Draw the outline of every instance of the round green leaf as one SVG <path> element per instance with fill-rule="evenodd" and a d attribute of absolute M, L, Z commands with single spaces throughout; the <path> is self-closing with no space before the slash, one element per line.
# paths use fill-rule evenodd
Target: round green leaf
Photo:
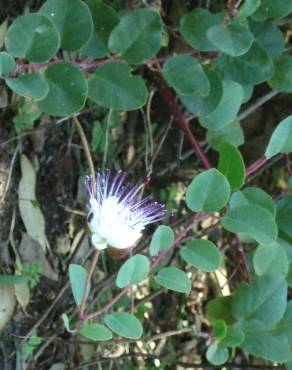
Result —
<path fill-rule="evenodd" d="M 187 189 L 186 196 L 186 201 L 188 208 L 195 212 L 202 211 L 217 211 L 221 209 L 225 206 L 228 201 L 230 194 L 230 186 L 228 180 L 218 170 L 214 169 L 209 170 L 205 171 L 195 177 L 190 184 Z"/>
<path fill-rule="evenodd" d="M 91 57 L 95 59 L 100 59 L 106 57 L 108 53 L 108 51 L 103 45 L 100 41 L 96 33 L 97 32 L 94 32 L 88 42 L 80 49 L 80 53 L 83 55 Z"/>
<path fill-rule="evenodd" d="M 89 98 L 99 105 L 103 107 L 121 110 L 134 110 L 140 108 L 145 104 L 147 97 L 147 92 L 145 84 L 143 80 L 140 76 L 132 76 L 130 66 L 124 63 L 114 62 L 108 62 L 97 69 L 94 75 L 89 78 Z"/>
<path fill-rule="evenodd" d="M 290 237 L 292 237 L 292 226 L 291 222 L 292 216 L 292 196 L 286 196 L 277 203 L 277 223 L 279 227 L 280 231 L 281 231 Z"/>
<path fill-rule="evenodd" d="M 88 87 L 86 78 L 80 69 L 72 64 L 67 62 L 59 62 L 48 67 L 45 72 L 44 76 L 49 85 L 49 92 L 45 98 L 38 102 L 38 107 L 44 112 L 56 116 L 66 116 L 76 112 L 82 109 L 85 103 Z"/>
<path fill-rule="evenodd" d="M 245 54 L 250 48 L 254 39 L 254 38 L 248 27 L 247 23 L 240 22 L 239 20 L 235 19 L 236 20 L 229 21 L 226 25 L 222 24 L 218 24 L 209 29 L 207 33 L 207 37 L 212 44 L 219 50 L 222 52 L 232 56 L 239 56 Z"/>
<path fill-rule="evenodd" d="M 212 364 L 218 366 L 216 365 L 221 365 L 225 363 L 227 360 L 229 355 L 228 350 L 227 348 L 223 347 L 216 343 L 212 343 L 208 348 L 206 355 L 207 360 Z"/>
<path fill-rule="evenodd" d="M 242 5 L 239 10 L 238 15 L 241 18 L 245 18 L 251 16 L 259 7 L 261 3 L 261 0 L 245 0 L 245 1 Z"/>
<path fill-rule="evenodd" d="M 222 174 L 226 176 L 230 184 L 231 190 L 235 190 L 239 188 L 244 184 L 245 176 L 245 167 L 243 159 L 241 154 L 239 150 L 234 146 L 231 143 L 225 142 L 220 145 L 219 152 L 219 158 L 218 169 Z"/>
<path fill-rule="evenodd" d="M 251 47 L 247 53 L 241 56 L 237 57 L 231 57 L 227 55 L 222 55 L 217 59 L 216 64 L 222 72 L 225 79 L 230 79 L 243 85 L 247 85 L 251 84 L 253 85 L 261 83 L 271 78 L 274 72 L 274 65 L 272 59 L 268 53 L 262 45 L 258 41 L 254 41 Z"/>
<path fill-rule="evenodd" d="M 267 148 L 265 154 L 265 156 L 269 158 L 279 153 L 290 153 L 292 150 L 292 115 L 280 122 L 274 131 L 271 137 Z M 291 72 L 292 74 L 292 70 L 291 68 Z"/>
<path fill-rule="evenodd" d="M 158 226 L 153 235 L 150 245 L 150 255 L 152 256 L 156 256 L 159 252 L 164 250 L 170 247 L 174 240 L 174 233 L 172 229 L 168 226 L 164 225 L 159 225 L 161 226 Z"/>
<path fill-rule="evenodd" d="M 262 44 L 262 45 L 272 58 L 275 59 L 283 53 L 285 49 L 285 43 L 283 34 L 277 25 L 273 22 L 257 22 L 253 20 L 249 20 L 250 28 L 256 40 Z"/>
<path fill-rule="evenodd" d="M 202 8 L 195 8 L 194 10 L 188 13 L 181 17 L 180 22 L 180 32 L 190 45 L 194 48 L 201 51 L 211 51 L 215 49 L 214 45 L 207 39 L 207 33 L 210 28 L 216 25 L 220 24 L 224 13 L 212 13 Z"/>
<path fill-rule="evenodd" d="M 218 106 L 222 98 L 223 90 L 223 85 L 222 81 L 216 73 L 206 67 L 202 67 L 209 81 L 210 87 L 210 94 L 205 97 L 200 96 L 199 94 L 195 93 L 189 96 L 180 94 L 179 97 L 183 103 L 189 111 L 198 115 L 201 114 L 208 115 L 214 111 Z"/>
<path fill-rule="evenodd" d="M 163 74 L 169 85 L 173 87 L 179 94 L 186 95 L 190 95 L 194 93 L 197 93 L 203 96 L 209 95 L 210 89 L 210 85 L 207 77 L 205 74 L 203 69 L 197 60 L 197 59 L 191 56 L 183 55 L 173 57 L 166 62 L 163 67 Z"/>
<path fill-rule="evenodd" d="M 254 14 L 253 17 L 258 20 L 262 21 L 270 18 L 273 19 L 280 19 L 292 12 L 292 5 L 291 0 L 277 0 L 276 2 L 273 0 L 262 0 L 260 6 Z"/>
<path fill-rule="evenodd" d="M 215 321 L 214 320 L 213 326 L 213 330 L 214 334 L 217 339 L 222 339 L 226 336 L 227 332 L 227 325 L 224 320 L 220 319 Z"/>
<path fill-rule="evenodd" d="M 71 287 L 75 301 L 78 306 L 81 304 L 86 281 L 87 277 L 87 273 L 86 269 L 79 265 L 75 264 L 70 264 L 69 267 L 69 276 Z"/>
<path fill-rule="evenodd" d="M 256 274 L 260 276 L 264 275 L 277 276 L 285 278 L 288 272 L 289 266 L 288 258 L 284 248 L 277 242 L 267 245 L 259 245 L 256 250 L 253 256 L 253 264 Z"/>
<path fill-rule="evenodd" d="M 58 30 L 61 37 L 61 47 L 67 51 L 72 51 L 79 50 L 88 41 L 92 34 L 93 30 L 93 23 L 90 11 L 87 5 L 82 0 L 47 0 L 41 8 L 39 12 L 49 17 Z"/>
<path fill-rule="evenodd" d="M 259 358 L 263 358 L 269 361 L 276 362 L 285 362 L 291 358 L 291 352 L 287 338 L 288 336 L 278 330 L 270 327 L 257 320 L 249 320 L 241 322 L 241 328 L 243 332 L 245 337 L 243 342 L 240 346 L 243 350 L 252 355 Z"/>
<path fill-rule="evenodd" d="M 262 276 L 251 282 L 251 285 L 241 284 L 237 289 L 233 298 L 233 304 L 232 306 L 234 318 L 239 321 L 255 319 L 267 325 L 274 325 L 282 318 L 285 312 L 287 303 L 287 282 L 282 278 L 274 276 Z"/>
<path fill-rule="evenodd" d="M 39 100 L 44 99 L 47 94 L 49 90 L 49 86 L 45 79 L 41 75 L 37 74 L 27 74 L 21 76 L 17 78 L 8 78 L 4 80 L 10 89 L 11 89 L 19 95 L 32 99 L 36 101 Z"/>
<path fill-rule="evenodd" d="M 191 282 L 186 273 L 183 271 L 177 268 L 173 267 L 167 267 L 162 269 L 161 269 L 155 277 L 155 281 L 160 285 L 168 289 L 178 292 L 185 293 L 189 293 L 191 289 Z"/>
<path fill-rule="evenodd" d="M 118 23 L 120 19 L 118 14 L 113 8 L 106 4 L 102 1 L 91 0 L 87 0 L 87 3 L 90 9 L 92 15 L 95 33 L 98 40 L 102 45 L 103 47 L 107 48 L 108 44 L 109 37 L 111 32 Z"/>
<path fill-rule="evenodd" d="M 219 151 L 220 145 L 224 142 L 228 142 L 232 144 L 236 147 L 241 146 L 244 142 L 244 134 L 239 121 L 238 119 L 235 119 L 232 123 L 222 129 L 214 131 L 210 130 L 207 131 L 207 140 L 211 148 L 215 149 L 215 150 Z"/>
<path fill-rule="evenodd" d="M 150 263 L 147 257 L 143 255 L 137 254 L 128 259 L 120 268 L 116 279 L 116 283 L 119 288 L 122 288 L 132 284 L 137 284 L 141 281 L 145 279 L 149 273 Z"/>
<path fill-rule="evenodd" d="M 239 206 L 248 205 L 256 205 L 260 206 L 264 208 L 269 212 L 270 212 L 273 217 L 276 213 L 276 208 L 273 200 L 271 196 L 261 189 L 256 187 L 248 187 L 240 191 L 236 192 L 232 194 L 229 204 L 230 208 L 234 208 Z"/>
<path fill-rule="evenodd" d="M 191 265 L 203 271 L 210 272 L 214 271 L 219 268 L 222 260 L 220 252 L 217 248 L 211 241 L 203 239 L 193 240 L 188 242 L 185 247 L 181 248 L 180 255 L 183 259 L 185 261 Z"/>
<path fill-rule="evenodd" d="M 237 83 L 233 81 L 223 81 L 223 93 L 220 101 L 217 107 L 209 114 L 205 116 L 203 112 L 199 119 L 200 124 L 208 129 L 213 130 L 218 130 L 222 129 L 227 126 L 234 121 L 243 101 L 243 91 L 241 86 Z"/>
<path fill-rule="evenodd" d="M 152 8 L 144 8 L 135 10 L 124 16 L 113 30 L 109 39 L 109 48 L 114 53 L 119 54 L 131 64 L 140 64 L 144 61 L 154 56 L 159 51 L 162 40 L 162 22 L 159 13 Z"/>
<path fill-rule="evenodd" d="M 243 332 L 237 324 L 231 326 L 227 326 L 227 328 L 225 337 L 221 340 L 220 339 L 220 344 L 227 347 L 236 347 L 240 345 L 244 340 L 245 337 Z"/>
<path fill-rule="evenodd" d="M 143 328 L 141 324 L 137 318 L 134 315 L 124 312 L 112 313 L 105 316 L 104 320 L 107 326 L 115 333 L 123 337 L 131 339 L 138 339 L 142 336 L 143 332 Z"/>
<path fill-rule="evenodd" d="M 277 226 L 273 217 L 267 210 L 259 206 L 255 205 L 245 205 L 243 206 L 239 206 L 229 210 L 226 215 L 222 219 L 222 223 L 224 228 L 229 231 L 236 233 L 244 233 L 254 239 L 259 243 L 264 244 L 271 244 L 276 240 L 277 236 Z"/>
<path fill-rule="evenodd" d="M 269 81 L 270 86 L 275 90 L 282 92 L 286 92 L 291 93 L 292 91 L 292 56 L 286 55 L 282 55 L 274 62 L 275 66 L 275 72 L 272 77 Z"/>
<path fill-rule="evenodd" d="M 80 334 L 89 339 L 96 341 L 106 341 L 112 339 L 112 332 L 103 325 L 94 323 L 91 323 L 85 322 L 80 332 Z"/>
<path fill-rule="evenodd" d="M 0 76 L 3 76 L 1 75 L 6 74 L 12 71 L 16 68 L 16 64 L 14 58 L 9 54 L 5 52 L 0 52 Z"/>
<path fill-rule="evenodd" d="M 9 54 L 19 58 L 24 58 L 32 62 L 37 63 L 46 62 L 54 56 L 59 48 L 60 44 L 60 39 L 59 34 L 56 28 L 49 18 L 41 14 L 33 13 L 35 14 L 29 14 L 18 17 L 11 25 L 7 31 L 5 38 L 5 47 Z"/>

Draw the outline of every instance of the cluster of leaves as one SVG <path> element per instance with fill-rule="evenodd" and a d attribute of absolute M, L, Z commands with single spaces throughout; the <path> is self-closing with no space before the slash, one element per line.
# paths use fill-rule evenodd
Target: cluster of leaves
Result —
<path fill-rule="evenodd" d="M 292 57 L 286 53 L 283 34 L 276 22 L 292 12 L 292 0 L 244 0 L 239 9 L 212 11 L 197 7 L 180 18 L 179 33 L 188 47 L 185 53 L 163 57 L 162 76 L 187 111 L 198 116 L 199 123 L 206 131 L 207 142 L 219 155 L 218 169 L 208 168 L 195 177 L 187 189 L 186 204 L 190 211 L 202 213 L 225 212 L 220 221 L 224 229 L 233 234 L 239 245 L 248 243 L 251 250 L 248 256 L 249 284 L 243 283 L 229 296 L 216 298 L 208 304 L 207 315 L 213 326 L 214 339 L 207 351 L 207 360 L 216 365 L 224 363 L 228 358 L 228 348 L 239 347 L 252 355 L 291 366 L 292 356 L 292 305 L 287 300 L 287 288 L 292 286 L 292 230 L 291 226 L 292 195 L 285 196 L 276 203 L 262 188 L 244 187 L 246 174 L 244 161 L 238 148 L 245 141 L 238 116 L 241 106 L 251 99 L 255 85 L 267 83 L 274 91 L 292 93 Z M 157 54 L 167 48 L 166 28 L 157 9 L 143 7 L 121 14 L 109 5 L 97 0 L 47 0 L 38 12 L 18 17 L 8 28 L 5 38 L 5 51 L 0 53 L 0 72 L 8 87 L 17 94 L 36 102 L 39 114 L 44 113 L 54 116 L 69 116 L 83 109 L 87 100 L 101 107 L 117 111 L 129 111 L 144 107 L 149 93 L 140 66 L 150 66 L 161 63 Z M 175 243 L 173 230 L 167 226 L 160 226 L 153 235 L 149 251 L 152 263 L 148 257 L 136 253 L 120 267 L 116 280 L 116 287 L 123 289 L 141 282 L 153 271 L 156 283 L 165 288 L 187 294 L 191 289 L 191 282 L 186 272 L 175 266 L 161 268 L 157 262 Z M 110 340 L 113 332 L 126 338 L 137 339 L 142 335 L 142 325 L 134 315 L 124 312 L 110 312 L 103 317 L 105 325 L 86 322 L 79 333 L 92 340 Z M 194 238 L 180 249 L 180 256 L 184 264 L 208 272 L 216 271 L 225 258 L 212 241 Z M 292 152 L 292 115 L 279 123 L 268 144 L 264 159 Z M 69 274 L 75 302 L 80 307 L 83 296 L 87 272 L 82 266 L 70 265 Z M 65 314 L 63 318 L 67 329 L 71 331 L 69 319 Z M 61 47 L 65 59 L 59 59 Z M 102 130 L 98 122 L 94 129 Z"/>

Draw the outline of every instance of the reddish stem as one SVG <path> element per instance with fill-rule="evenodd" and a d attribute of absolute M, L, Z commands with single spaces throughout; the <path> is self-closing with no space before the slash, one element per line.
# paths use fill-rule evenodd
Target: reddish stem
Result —
<path fill-rule="evenodd" d="M 106 305 L 102 308 L 86 316 L 86 320 L 89 320 L 102 314 L 107 312 L 120 298 L 122 298 L 131 287 L 130 285 L 124 288 Z"/>
<path fill-rule="evenodd" d="M 194 150 L 200 159 L 206 169 L 213 168 L 209 161 L 189 127 L 189 123 L 188 120 L 183 113 L 176 100 L 176 98 L 172 91 L 167 87 L 164 81 L 161 76 L 158 77 L 159 87 L 160 91 L 163 99 L 166 104 L 181 128 L 190 142 Z"/>
<path fill-rule="evenodd" d="M 254 163 L 249 167 L 247 168 L 246 173 L 246 177 L 250 176 L 254 173 L 256 172 L 264 166 L 268 161 L 269 160 L 265 157 L 262 157 Z"/>

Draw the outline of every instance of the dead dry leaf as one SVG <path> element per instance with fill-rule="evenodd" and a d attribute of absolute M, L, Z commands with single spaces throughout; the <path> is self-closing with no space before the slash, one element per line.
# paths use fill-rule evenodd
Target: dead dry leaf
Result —
<path fill-rule="evenodd" d="M 1 23 L 0 28 L 0 48 L 1 50 L 4 44 L 4 40 L 8 24 L 8 20 L 7 17 L 4 21 L 4 22 Z"/>
<path fill-rule="evenodd" d="M 54 270 L 49 263 L 47 259 L 44 251 L 39 243 L 33 239 L 28 234 L 24 233 L 19 247 L 19 253 L 21 257 L 22 262 L 28 264 L 37 263 L 40 267 L 40 273 L 44 276 L 55 281 L 58 279 L 58 274 Z"/>
<path fill-rule="evenodd" d="M 56 363 L 52 365 L 49 369 L 50 370 L 65 370 L 65 365 L 62 363 Z"/>
<path fill-rule="evenodd" d="M 0 285 L 0 331 L 3 329 L 6 324 L 10 319 L 13 313 L 16 301 L 15 296 L 14 290 L 14 286 L 12 285 Z"/>
<path fill-rule="evenodd" d="M 45 233 L 45 220 L 42 212 L 37 201 L 35 192 L 36 180 L 36 173 L 31 163 L 25 155 L 21 155 L 21 170 L 22 176 L 19 185 L 19 206 L 21 217 L 26 229 L 27 233 L 42 246 L 45 252 L 47 244 L 47 239 Z"/>
<path fill-rule="evenodd" d="M 20 305 L 25 312 L 30 300 L 30 290 L 28 284 L 14 284 L 15 294 L 17 301 Z"/>

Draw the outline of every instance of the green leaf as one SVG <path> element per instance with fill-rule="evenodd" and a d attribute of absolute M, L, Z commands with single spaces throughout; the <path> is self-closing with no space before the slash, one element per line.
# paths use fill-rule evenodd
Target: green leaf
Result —
<path fill-rule="evenodd" d="M 223 75 L 226 80 L 230 79 L 242 85 L 247 85 L 251 84 L 253 85 L 261 83 L 271 78 L 274 72 L 274 65 L 272 59 L 266 50 L 258 41 L 254 41 L 251 47 L 248 52 L 241 56 L 237 57 L 231 57 L 227 55 L 222 55 L 216 60 L 216 64 L 222 72 Z"/>
<path fill-rule="evenodd" d="M 122 288 L 133 284 L 137 284 L 146 278 L 149 272 L 150 266 L 150 262 L 147 257 L 143 255 L 137 254 L 128 259 L 120 268 L 116 279 L 116 283 L 119 288 Z"/>
<path fill-rule="evenodd" d="M 222 97 L 223 89 L 223 85 L 222 81 L 216 73 L 208 68 L 203 66 L 203 69 L 209 81 L 210 87 L 210 94 L 204 98 L 196 93 L 188 96 L 179 94 L 179 97 L 183 103 L 189 111 L 198 115 L 201 114 L 208 115 L 214 111 L 219 104 Z"/>
<path fill-rule="evenodd" d="M 26 74 L 16 78 L 10 78 L 4 79 L 9 88 L 15 92 L 19 95 L 32 99 L 36 101 L 44 99 L 47 94 L 49 90 L 49 86 L 45 79 L 41 75 L 37 74 Z"/>
<path fill-rule="evenodd" d="M 230 184 L 231 190 L 235 190 L 239 188 L 244 184 L 245 176 L 245 167 L 243 159 L 241 154 L 239 150 L 234 146 L 227 142 L 225 142 L 220 145 L 219 152 L 219 157 L 218 170 L 224 175 L 225 175 Z"/>
<path fill-rule="evenodd" d="M 253 264 L 256 274 L 260 276 L 264 275 L 277 276 L 284 278 L 288 274 L 289 264 L 286 252 L 282 245 L 277 242 L 267 245 L 259 245 L 256 250 L 253 256 Z"/>
<path fill-rule="evenodd" d="M 218 24 L 209 29 L 207 33 L 207 38 L 216 48 L 222 52 L 232 56 L 239 56 L 245 54 L 250 48 L 254 39 L 254 38 L 248 27 L 247 23 L 240 22 L 240 21 L 236 19 L 228 22 L 227 25 L 222 24 Z"/>
<path fill-rule="evenodd" d="M 219 268 L 221 263 L 222 258 L 220 253 L 218 249 L 211 241 L 203 239 L 193 240 L 188 242 L 185 247 L 181 248 L 180 255 L 184 261 L 197 268 L 207 272 L 212 272 Z"/>
<path fill-rule="evenodd" d="M 279 153 L 288 153 L 292 151 L 292 115 L 286 118 L 280 122 L 274 131 L 271 137 L 267 148 L 265 154 L 265 156 L 269 158 Z M 292 69 L 291 72 L 292 74 Z"/>
<path fill-rule="evenodd" d="M 276 210 L 275 204 L 271 196 L 261 189 L 256 187 L 248 187 L 240 191 L 236 192 L 232 194 L 230 200 L 229 204 L 230 208 L 233 208 L 244 205 L 256 205 L 260 206 L 264 208 L 269 212 L 270 212 L 272 216 L 275 216 Z"/>
<path fill-rule="evenodd" d="M 0 52 L 0 76 L 1 76 L 8 73 L 12 71 L 16 68 L 16 64 L 14 58 L 9 54 L 5 52 Z"/>
<path fill-rule="evenodd" d="M 220 24 L 223 17 L 223 13 L 212 13 L 202 8 L 195 8 L 194 10 L 188 13 L 181 17 L 180 22 L 180 32 L 181 34 L 193 48 L 202 51 L 211 51 L 215 49 L 214 45 L 207 39 L 207 33 L 210 28 L 216 25 Z"/>
<path fill-rule="evenodd" d="M 276 218 L 279 229 L 279 230 L 283 232 L 290 237 L 292 237 L 292 226 L 291 222 L 292 216 L 292 196 L 286 196 L 277 203 L 277 216 Z"/>
<path fill-rule="evenodd" d="M 56 53 L 60 45 L 60 39 L 59 34 L 56 28 L 49 18 L 41 14 L 33 13 L 35 14 L 29 14 L 18 17 L 10 26 L 6 33 L 5 40 L 5 46 L 8 53 L 19 58 L 23 58 L 35 63 L 41 63 L 50 60 Z"/>
<path fill-rule="evenodd" d="M 237 83 L 233 81 L 223 81 L 223 93 L 220 101 L 217 107 L 211 113 L 206 115 L 202 111 L 202 114 L 199 119 L 200 124 L 208 129 L 213 130 L 219 130 L 227 126 L 233 122 L 240 108 L 243 101 L 243 91 L 241 86 Z"/>
<path fill-rule="evenodd" d="M 251 282 L 249 286 L 243 283 L 237 288 L 233 298 L 233 316 L 239 321 L 255 319 L 267 325 L 272 325 L 277 323 L 283 316 L 285 312 L 287 303 L 287 282 L 281 278 L 274 276 L 262 276 Z"/>
<path fill-rule="evenodd" d="M 214 169 L 209 170 L 205 171 L 195 177 L 190 184 L 187 189 L 186 196 L 186 203 L 189 209 L 195 212 L 204 211 L 217 211 L 221 209 L 225 206 L 228 201 L 230 194 L 230 186 L 228 180 L 218 170 Z"/>
<path fill-rule="evenodd" d="M 224 320 L 220 319 L 218 320 L 216 320 L 213 324 L 213 331 L 215 336 L 219 341 L 219 339 L 223 339 L 226 336 L 227 332 L 227 325 Z"/>
<path fill-rule="evenodd" d="M 175 89 L 178 94 L 185 95 L 190 95 L 194 93 L 197 93 L 203 96 L 209 95 L 210 90 L 210 86 L 209 81 L 203 69 L 199 63 L 196 58 L 186 55 L 179 55 L 171 58 L 164 64 L 162 72 L 169 85 Z"/>
<path fill-rule="evenodd" d="M 276 240 L 277 236 L 277 226 L 273 217 L 267 210 L 259 206 L 255 205 L 246 205 L 242 206 L 239 206 L 229 210 L 226 215 L 222 219 L 222 223 L 224 228 L 229 231 L 236 233 L 245 233 L 250 237 L 254 239 L 261 244 L 268 244 L 272 243 Z"/>
<path fill-rule="evenodd" d="M 56 116 L 66 116 L 81 110 L 85 104 L 88 88 L 87 81 L 84 75 L 80 69 L 72 64 L 67 62 L 59 62 L 48 67 L 45 72 L 44 76 L 49 85 L 49 92 L 45 98 L 38 102 L 38 107 L 44 112 Z"/>
<path fill-rule="evenodd" d="M 282 92 L 292 93 L 292 56 L 286 55 L 282 55 L 274 62 L 275 66 L 275 71 L 271 79 L 269 80 L 269 84 L 273 89 Z"/>
<path fill-rule="evenodd" d="M 283 362 L 288 361 L 291 357 L 291 352 L 287 338 L 283 333 L 278 333 L 277 331 L 270 328 L 266 326 L 261 322 L 257 320 L 250 320 L 242 323 L 241 328 L 245 336 L 244 342 L 240 346 L 243 350 L 254 356 L 262 358 L 274 362 Z"/>
<path fill-rule="evenodd" d="M 259 7 L 261 3 L 261 0 L 245 0 L 245 1 L 240 8 L 238 13 L 238 17 L 243 18 L 251 16 Z"/>
<path fill-rule="evenodd" d="M 98 38 L 98 37 L 95 31 L 87 43 L 80 49 L 80 53 L 83 55 L 96 59 L 100 59 L 106 57 L 108 53 L 108 51 L 103 45 Z"/>
<path fill-rule="evenodd" d="M 152 256 L 156 256 L 159 252 L 164 250 L 170 247 L 174 240 L 174 233 L 172 229 L 168 226 L 164 225 L 159 225 L 161 226 L 158 226 L 153 235 L 151 240 L 150 247 L 150 255 Z"/>
<path fill-rule="evenodd" d="M 15 284 L 27 284 L 29 279 L 28 278 L 27 276 L 23 275 L 0 275 L 0 285 Z"/>
<path fill-rule="evenodd" d="M 105 316 L 104 320 L 107 326 L 115 333 L 123 337 L 131 339 L 138 339 L 142 336 L 143 332 L 143 328 L 141 324 L 137 318 L 134 315 L 124 312 L 112 313 Z"/>
<path fill-rule="evenodd" d="M 256 40 L 262 44 L 265 49 L 273 59 L 279 56 L 284 52 L 285 48 L 285 44 L 283 34 L 274 22 L 257 22 L 253 20 L 249 20 L 250 28 Z"/>
<path fill-rule="evenodd" d="M 162 22 L 159 13 L 152 8 L 144 8 L 135 10 L 124 16 L 110 34 L 109 43 L 109 47 L 112 52 L 120 55 L 132 64 L 140 64 L 152 57 L 159 51 L 162 40 Z"/>
<path fill-rule="evenodd" d="M 221 341 L 220 339 L 220 344 L 227 347 L 236 347 L 240 345 L 244 340 L 245 337 L 243 332 L 237 324 L 231 326 L 227 326 L 226 334 L 224 338 Z"/>
<path fill-rule="evenodd" d="M 81 304 L 86 281 L 87 277 L 87 273 L 86 269 L 79 265 L 75 264 L 70 264 L 69 267 L 69 277 L 72 291 L 74 298 L 75 301 L 78 306 Z"/>
<path fill-rule="evenodd" d="M 90 11 L 87 5 L 82 0 L 47 0 L 41 8 L 40 12 L 48 17 L 55 25 L 58 30 L 61 37 L 61 47 L 67 51 L 75 51 L 80 49 L 91 37 L 93 30 L 93 24 Z"/>
<path fill-rule="evenodd" d="M 96 341 L 106 341 L 112 339 L 112 332 L 103 325 L 94 323 L 91 323 L 85 322 L 80 332 L 80 334 L 89 339 Z"/>
<path fill-rule="evenodd" d="M 184 293 L 189 293 L 191 289 L 191 282 L 185 272 L 177 268 L 173 267 L 168 267 L 161 269 L 155 277 L 155 281 L 162 286 L 166 288 L 177 292 Z"/>
<path fill-rule="evenodd" d="M 213 322 L 220 319 L 224 320 L 227 324 L 231 324 L 235 321 L 232 315 L 232 296 L 225 296 L 223 297 L 219 297 L 209 301 L 206 307 L 206 315 L 207 319 Z"/>
<path fill-rule="evenodd" d="M 61 316 L 66 330 L 68 332 L 72 332 L 72 330 L 70 328 L 70 321 L 68 315 L 65 313 L 64 312 Z"/>
<path fill-rule="evenodd" d="M 130 66 L 124 63 L 114 62 L 108 62 L 97 69 L 94 75 L 89 78 L 89 98 L 102 107 L 120 110 L 134 110 L 140 108 L 145 104 L 147 97 L 147 92 L 145 84 L 143 80 L 140 76 L 132 76 Z"/>
<path fill-rule="evenodd" d="M 236 148 L 244 143 L 244 134 L 239 121 L 238 119 L 235 119 L 232 123 L 226 126 L 222 129 L 214 131 L 210 130 L 207 131 L 207 139 L 208 143 L 212 149 L 219 150 L 221 143 L 226 142 L 233 144 Z"/>
<path fill-rule="evenodd" d="M 273 19 L 280 19 L 292 12 L 292 4 L 290 0 L 277 0 L 276 2 L 272 0 L 262 0 L 260 6 L 257 10 L 253 15 L 254 18 L 258 20 L 263 21 L 270 18 Z"/>
<path fill-rule="evenodd" d="M 95 33 L 97 38 L 103 47 L 107 48 L 108 44 L 109 37 L 111 32 L 118 23 L 120 18 L 117 12 L 113 8 L 106 4 L 102 1 L 91 0 L 87 0 L 88 5 L 91 11 L 93 20 L 94 28 Z"/>
<path fill-rule="evenodd" d="M 101 123 L 98 121 L 96 121 L 93 128 L 92 133 L 92 137 L 91 146 L 92 150 L 97 151 L 100 145 L 101 141 L 103 137 L 103 131 Z"/>
<path fill-rule="evenodd" d="M 292 300 L 289 300 L 287 304 L 287 308 L 285 313 L 283 317 L 280 322 L 276 325 L 276 331 L 279 333 L 286 335 L 287 338 L 289 343 L 290 349 L 292 352 L 292 334 L 291 330 L 292 324 Z"/>
<path fill-rule="evenodd" d="M 212 343 L 208 348 L 206 355 L 207 360 L 212 364 L 218 366 L 216 365 L 221 365 L 225 363 L 227 360 L 229 355 L 228 350 L 227 348 L 220 346 L 220 344 L 216 343 Z"/>

